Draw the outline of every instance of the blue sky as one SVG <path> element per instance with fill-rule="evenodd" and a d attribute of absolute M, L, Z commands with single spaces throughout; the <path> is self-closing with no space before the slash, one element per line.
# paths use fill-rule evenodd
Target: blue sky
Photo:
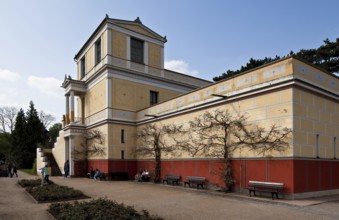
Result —
<path fill-rule="evenodd" d="M 168 1 L 156 0 L 124 0 L 98 1 L 60 0 L 56 1 L 36 0 L 27 1 L 9 0 L 0 0 L 0 106 L 17 106 L 27 110 L 29 101 L 33 100 L 38 110 L 42 110 L 55 116 L 59 122 L 65 110 L 65 100 L 60 86 L 66 74 L 75 77 L 76 69 L 73 57 L 79 50 L 107 14 L 112 18 L 132 20 L 139 16 L 142 23 L 161 35 L 166 35 L 168 40 L 165 46 L 165 59 L 167 68 L 187 73 L 209 80 L 229 69 L 237 69 L 251 58 L 262 58 L 266 56 L 285 55 L 294 50 L 316 48 L 322 44 L 324 39 L 328 38 L 332 41 L 339 37 L 339 1 L 333 0 L 289 0 L 281 1 L 265 0 L 211 1 L 175 0 Z"/>

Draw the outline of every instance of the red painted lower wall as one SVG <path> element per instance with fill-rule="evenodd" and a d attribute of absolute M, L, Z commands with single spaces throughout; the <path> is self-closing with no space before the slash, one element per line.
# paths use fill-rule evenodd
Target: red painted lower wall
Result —
<path fill-rule="evenodd" d="M 259 181 L 277 182 L 284 183 L 284 192 L 288 194 L 308 192 L 335 189 L 339 189 L 339 161 L 335 160 L 320 160 L 315 159 L 311 160 L 301 159 L 256 159 L 250 160 L 248 159 L 240 160 L 235 159 L 231 161 L 233 179 L 235 179 L 234 190 L 245 189 L 248 185 L 248 181 L 252 180 Z M 161 166 L 161 173 L 162 177 L 167 174 L 181 175 L 183 182 L 187 176 L 205 176 L 208 182 L 220 186 L 224 186 L 223 181 L 219 174 L 224 165 L 220 160 L 163 160 Z M 91 168 L 95 169 L 97 168 L 106 173 L 113 172 L 127 172 L 130 179 L 133 179 L 136 173 L 144 169 L 148 169 L 151 173 L 154 172 L 155 165 L 154 161 L 144 160 L 88 160 L 88 170 L 84 169 L 84 162 L 75 162 L 75 168 L 76 176 L 84 176 Z"/>

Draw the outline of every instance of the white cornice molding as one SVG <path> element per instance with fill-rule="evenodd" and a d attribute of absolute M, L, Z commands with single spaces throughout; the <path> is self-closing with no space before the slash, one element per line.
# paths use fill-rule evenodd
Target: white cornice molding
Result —
<path fill-rule="evenodd" d="M 149 85 L 161 88 L 179 92 L 184 93 L 191 91 L 192 91 L 192 88 L 189 88 L 185 86 L 175 85 L 169 82 L 165 82 L 160 80 L 149 77 L 149 75 L 144 74 L 144 76 L 139 75 L 132 73 L 131 73 L 115 70 L 106 69 L 98 75 L 91 81 L 87 84 L 87 90 L 91 89 L 94 86 L 106 78 L 114 78 L 126 80 L 137 83 L 140 83 L 145 85 Z"/>

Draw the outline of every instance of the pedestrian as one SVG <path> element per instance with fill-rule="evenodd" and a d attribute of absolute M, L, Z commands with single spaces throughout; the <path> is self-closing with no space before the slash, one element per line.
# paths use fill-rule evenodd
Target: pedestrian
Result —
<path fill-rule="evenodd" d="M 94 180 L 97 180 L 98 177 L 99 179 L 101 174 L 99 169 L 96 169 L 95 173 L 93 177 Z"/>
<path fill-rule="evenodd" d="M 41 185 L 43 185 L 45 181 L 44 180 L 44 167 L 43 167 L 39 169 L 42 175 L 42 180 Z"/>
<path fill-rule="evenodd" d="M 46 164 L 43 171 L 44 171 L 44 176 L 45 182 L 49 184 L 49 174 L 48 165 Z"/>
<path fill-rule="evenodd" d="M 69 160 L 67 160 L 64 165 L 64 176 L 66 179 L 68 175 L 69 177 Z"/>
<path fill-rule="evenodd" d="M 17 168 L 15 164 L 14 164 L 12 169 L 13 171 L 13 175 L 12 173 L 13 177 L 15 173 L 16 177 L 18 177 L 17 170 Z"/>
<path fill-rule="evenodd" d="M 8 163 L 7 170 L 8 168 L 8 177 L 9 175 L 12 179 L 13 176 L 12 171 L 12 167 L 11 163 Z"/>

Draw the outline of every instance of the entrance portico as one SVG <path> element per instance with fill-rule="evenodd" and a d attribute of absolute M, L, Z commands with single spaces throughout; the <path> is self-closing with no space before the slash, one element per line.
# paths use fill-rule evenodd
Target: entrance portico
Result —
<path fill-rule="evenodd" d="M 85 109 L 84 105 L 86 89 L 85 82 L 77 80 L 73 80 L 70 76 L 65 76 L 64 82 L 63 82 L 62 86 L 65 90 L 65 102 L 66 100 L 65 107 L 66 105 L 63 128 L 64 132 L 65 144 L 65 148 L 64 155 L 65 161 L 69 160 L 70 164 L 70 174 L 71 176 L 75 175 L 74 162 L 74 152 L 77 136 L 81 136 L 85 128 Z M 75 116 L 75 96 L 80 97 L 81 103 L 81 110 L 77 112 L 81 112 L 81 117 L 77 118 Z"/>

